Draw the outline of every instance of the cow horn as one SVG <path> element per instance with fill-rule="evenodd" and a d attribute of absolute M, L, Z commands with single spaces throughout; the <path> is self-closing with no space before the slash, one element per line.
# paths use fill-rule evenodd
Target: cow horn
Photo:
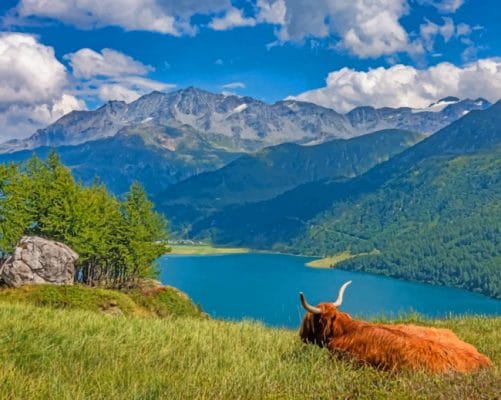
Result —
<path fill-rule="evenodd" d="M 342 285 L 339 291 L 337 299 L 333 304 L 333 305 L 337 307 L 341 306 L 343 299 L 344 292 L 347 286 L 351 284 L 352 283 L 351 279 L 350 281 L 348 281 Z"/>
<path fill-rule="evenodd" d="M 320 314 L 321 312 L 320 308 L 312 306 L 309 304 L 307 302 L 302 292 L 300 292 L 300 300 L 302 305 L 305 310 L 313 314 Z"/>

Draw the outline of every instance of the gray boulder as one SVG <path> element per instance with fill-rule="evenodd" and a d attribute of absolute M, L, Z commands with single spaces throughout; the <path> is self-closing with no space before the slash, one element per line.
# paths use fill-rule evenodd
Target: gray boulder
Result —
<path fill-rule="evenodd" d="M 34 236 L 25 236 L 18 243 L 13 253 L 0 268 L 0 280 L 8 286 L 17 287 L 26 284 L 73 284 L 74 280 L 75 263 L 79 255 L 66 245 L 62 243 Z"/>

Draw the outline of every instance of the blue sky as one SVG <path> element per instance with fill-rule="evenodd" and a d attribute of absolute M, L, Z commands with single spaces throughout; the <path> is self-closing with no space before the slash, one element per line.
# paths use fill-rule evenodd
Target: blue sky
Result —
<path fill-rule="evenodd" d="M 2 137 L 18 137 L 28 130 L 48 123 L 71 109 L 96 107 L 106 100 L 117 99 L 128 101 L 154 89 L 167 91 L 194 85 L 215 92 L 230 92 L 272 102 L 291 96 L 321 104 L 343 112 L 358 105 L 421 107 L 442 96 L 485 97 L 492 101 L 501 97 L 501 8 L 498 0 L 259 0 L 251 1 L 207 0 L 203 2 L 191 0 L 3 0 L 1 4 L 0 69 L 0 91 L 0 122 L 6 127 Z M 47 82 L 37 82 L 37 71 L 46 71 Z"/>

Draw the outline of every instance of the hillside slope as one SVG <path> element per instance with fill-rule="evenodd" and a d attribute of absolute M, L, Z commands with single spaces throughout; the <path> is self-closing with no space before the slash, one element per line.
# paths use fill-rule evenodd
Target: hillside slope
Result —
<path fill-rule="evenodd" d="M 487 110 L 473 112 L 428 138 L 356 178 L 346 181 L 321 181 L 303 185 L 271 200 L 237 207 L 229 207 L 193 227 L 192 235 L 211 236 L 216 243 L 248 246 L 317 254 L 332 254 L 337 251 L 362 248 L 381 251 L 380 255 L 371 257 L 372 263 L 366 269 L 411 279 L 452 285 L 480 291 L 495 297 L 500 297 L 499 268 L 500 187 L 501 101 Z M 361 257 L 340 265 L 353 268 L 364 268 L 367 258 Z M 397 250 L 390 259 L 384 262 L 386 244 L 391 238 L 392 248 Z M 430 236 L 422 239 L 422 224 L 429 224 Z M 357 243 L 365 240 L 373 243 L 363 246 Z M 427 250 L 422 246 L 431 246 L 434 250 Z M 431 263 L 428 267 L 416 263 Z"/>
<path fill-rule="evenodd" d="M 334 359 L 326 350 L 300 342 L 297 332 L 266 328 L 260 324 L 247 322 L 236 323 L 186 318 L 156 320 L 152 319 L 116 318 L 83 311 L 66 311 L 0 303 L 0 398 L 31 399 L 181 399 L 331 399 L 336 398 L 427 399 L 494 399 L 499 393 L 501 354 L 500 344 L 501 318 L 472 317 L 434 321 L 416 321 L 420 324 L 454 329 L 461 339 L 468 341 L 492 358 L 496 366 L 492 369 L 469 375 L 429 376 L 417 373 L 392 374 Z"/>
<path fill-rule="evenodd" d="M 158 209 L 168 216 L 174 227 L 184 224 L 188 225 L 216 210 L 231 204 L 255 202 L 272 198 L 303 183 L 328 178 L 346 178 L 358 175 L 375 165 L 386 160 L 422 139 L 423 135 L 407 131 L 393 130 L 385 130 L 347 140 L 339 139 L 312 146 L 302 146 L 291 143 L 266 148 L 256 153 L 243 155 L 220 169 L 196 175 L 170 187 L 155 197 L 155 203 Z"/>
<path fill-rule="evenodd" d="M 211 142 L 205 135 L 193 130 L 151 126 L 146 130 L 141 126 L 134 126 L 123 129 L 112 137 L 91 141 L 78 145 L 57 147 L 57 151 L 65 165 L 71 168 L 73 175 L 85 184 L 91 184 L 97 177 L 112 193 L 121 194 L 126 192 L 134 180 L 140 181 L 149 194 L 153 195 L 172 184 L 196 174 L 219 168 L 242 154 L 228 143 L 226 147 L 221 146 L 221 141 L 228 138 L 213 134 Z M 34 150 L 27 150 L 10 153 L 0 154 L 0 163 L 19 162 L 29 159 L 35 153 L 44 160 L 50 151 L 51 147 L 39 147 Z"/>

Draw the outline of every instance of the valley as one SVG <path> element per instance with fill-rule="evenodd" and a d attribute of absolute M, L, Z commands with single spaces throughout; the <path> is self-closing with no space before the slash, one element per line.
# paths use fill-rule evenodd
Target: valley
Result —
<path fill-rule="evenodd" d="M 27 139 L 1 144 L 0 162 L 23 162 L 34 153 L 43 159 L 54 146 L 77 180 L 88 185 L 98 180 L 119 197 L 126 192 L 132 182 L 139 181 L 154 200 L 155 207 L 167 217 L 173 238 L 198 240 L 229 248 L 244 248 L 319 256 L 342 269 L 369 271 L 401 278 L 464 288 L 501 298 L 499 263 L 499 197 L 500 102 L 493 105 L 481 99 L 473 101 L 446 98 L 422 110 L 359 107 L 344 115 L 312 104 L 288 100 L 269 105 L 250 98 L 215 94 L 194 88 L 168 93 L 153 92 L 131 103 L 111 102 L 94 111 L 72 113 Z M 179 252 L 208 254 L 218 250 L 178 248 Z M 356 257 L 340 257 L 335 254 L 360 255 Z"/>

